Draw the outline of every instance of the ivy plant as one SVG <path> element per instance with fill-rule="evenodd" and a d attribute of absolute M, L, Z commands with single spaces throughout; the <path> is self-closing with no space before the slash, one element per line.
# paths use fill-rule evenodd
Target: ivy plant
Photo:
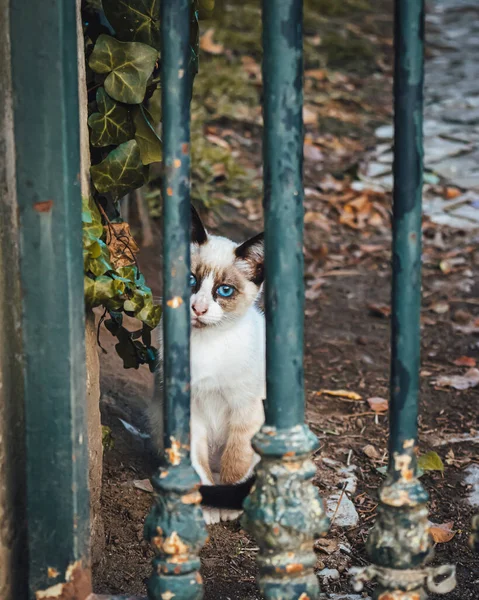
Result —
<path fill-rule="evenodd" d="M 119 199 L 149 182 L 151 164 L 162 161 L 161 141 L 158 135 L 158 111 L 148 111 L 150 99 L 158 95 L 160 58 L 160 17 L 158 0 L 84 0 L 82 11 L 86 53 L 91 166 L 92 196 L 83 199 L 83 250 L 85 281 L 85 299 L 88 307 L 104 307 L 102 322 L 118 342 L 115 347 L 126 368 L 136 368 L 147 363 L 152 371 L 156 362 L 157 350 L 151 345 L 151 331 L 158 325 L 161 315 L 161 307 L 154 303 L 151 291 L 139 270 L 135 256 L 138 248 L 131 235 L 128 224 L 122 221 L 118 206 Z M 207 16 L 214 7 L 214 0 L 192 0 L 190 30 L 191 52 L 190 68 L 192 81 L 198 67 L 199 30 L 198 19 L 200 14 Z M 123 314 L 139 319 L 142 327 L 130 332 L 123 323 Z"/>

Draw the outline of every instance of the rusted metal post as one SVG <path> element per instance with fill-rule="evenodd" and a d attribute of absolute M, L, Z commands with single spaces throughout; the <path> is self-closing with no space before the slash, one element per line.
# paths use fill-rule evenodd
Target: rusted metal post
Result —
<path fill-rule="evenodd" d="M 302 600 L 318 598 L 319 593 L 318 581 L 314 572 L 315 558 L 312 548 L 314 538 L 326 530 L 328 523 L 318 491 L 312 484 L 315 468 L 309 457 L 311 452 L 318 447 L 318 442 L 304 422 L 303 331 L 303 204 L 302 171 L 303 135 L 302 114 L 302 0 L 263 0 L 264 160 L 264 188 L 266 272 L 265 297 L 267 328 L 267 382 L 266 423 L 253 440 L 254 449 L 261 455 L 255 488 L 245 503 L 244 525 L 255 537 L 260 549 L 258 559 L 260 588 L 267 600 Z"/>
<path fill-rule="evenodd" d="M 455 586 L 454 567 L 424 568 L 432 553 L 426 504 L 429 496 L 417 477 L 416 457 L 419 376 L 421 279 L 421 213 L 423 158 L 422 134 L 423 89 L 424 4 L 422 0 L 395 0 L 395 84 L 394 89 L 395 131 L 393 231 L 392 343 L 390 391 L 390 416 L 389 465 L 387 477 L 379 492 L 378 516 L 367 543 L 368 554 L 374 564 L 366 569 L 356 570 L 355 583 L 357 590 L 362 589 L 362 582 L 376 578 L 379 582 L 374 597 L 379 600 L 419 600 L 426 597 L 425 587 L 436 593 L 446 593 Z M 446 579 L 440 584 L 435 583 L 435 576 L 445 575 Z"/>
<path fill-rule="evenodd" d="M 170 598 L 177 600 L 201 600 L 203 592 L 198 553 L 206 538 L 206 530 L 199 505 L 201 498 L 198 488 L 200 481 L 191 465 L 189 453 L 190 435 L 190 364 L 189 360 L 190 338 L 190 289 L 189 285 L 190 265 L 190 203 L 189 186 L 190 164 L 189 148 L 190 138 L 190 95 L 191 79 L 188 75 L 190 56 L 190 34 L 191 0 L 161 0 L 161 34 L 162 38 L 161 59 L 162 117 L 164 172 L 162 193 L 163 201 L 163 251 L 164 255 L 163 278 L 164 285 L 163 304 L 163 335 L 164 444 L 165 450 L 164 463 L 159 473 L 153 479 L 156 496 L 155 505 L 145 524 L 145 537 L 151 541 L 157 553 L 154 562 L 154 569 L 148 585 L 148 593 L 151 600 Z"/>
<path fill-rule="evenodd" d="M 14 157 L 9 156 L 9 161 L 15 160 L 15 189 L 20 238 L 20 266 L 22 301 L 22 324 L 15 323 L 16 336 L 23 335 L 24 377 L 23 397 L 15 398 L 25 412 L 25 432 L 21 430 L 21 420 L 17 425 L 19 438 L 25 433 L 26 465 L 26 510 L 23 517 L 27 525 L 28 548 L 22 550 L 28 557 L 28 571 L 21 574 L 28 583 L 28 598 L 74 597 L 83 600 L 91 593 L 88 550 L 89 528 L 87 433 L 85 423 L 85 369 L 83 269 L 81 221 L 80 160 L 77 52 L 76 3 L 53 0 L 47 3 L 20 2 L 10 2 L 11 66 L 13 105 Z M 11 347 L 12 353 L 18 345 L 15 341 Z"/>

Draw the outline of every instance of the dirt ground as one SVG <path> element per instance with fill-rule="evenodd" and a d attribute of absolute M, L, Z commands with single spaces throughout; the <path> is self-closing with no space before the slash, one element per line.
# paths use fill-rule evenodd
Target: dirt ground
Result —
<path fill-rule="evenodd" d="M 330 10 L 320 19 L 314 11 L 337 3 L 306 2 L 306 79 L 305 210 L 306 303 L 305 358 L 308 424 L 321 440 L 321 451 L 315 456 L 318 488 L 325 498 L 341 486 L 336 462 L 356 465 L 357 489 L 350 497 L 360 517 L 357 526 L 347 528 L 333 524 L 325 542 L 317 547 L 318 569 L 338 569 L 340 580 L 323 581 L 323 591 L 330 593 L 351 592 L 346 572 L 349 567 L 368 564 L 364 543 L 375 518 L 377 490 L 383 478 L 376 468 L 387 464 L 387 415 L 374 410 L 366 399 L 388 397 L 390 261 L 390 195 L 351 187 L 359 166 L 374 142 L 373 129 L 391 119 L 391 3 L 345 1 L 346 10 Z M 434 450 L 442 459 L 445 471 L 427 471 L 421 478 L 430 495 L 430 520 L 436 524 L 450 523 L 455 534 L 449 541 L 436 544 L 435 564 L 457 564 L 458 588 L 446 597 L 452 600 L 473 600 L 479 596 L 479 559 L 466 546 L 473 510 L 466 500 L 468 489 L 462 471 L 478 459 L 476 444 L 456 439 L 466 434 L 477 439 L 479 387 L 459 391 L 438 381 L 439 377 L 463 374 L 479 360 L 479 265 L 478 232 L 467 233 L 424 222 L 421 395 L 419 445 L 421 454 Z M 213 165 L 200 163 L 194 179 L 202 193 L 194 199 L 210 198 L 206 219 L 211 228 L 238 241 L 261 229 L 261 123 L 256 105 L 261 93 L 258 44 L 247 17 L 259 20 L 252 2 L 232 11 L 232 3 L 224 2 L 222 16 L 203 25 L 215 29 L 204 44 L 193 115 L 209 144 L 228 152 L 228 156 L 213 154 Z M 101 353 L 102 420 L 111 430 L 114 446 L 104 452 L 103 505 L 107 549 L 94 572 L 95 592 L 145 595 L 145 580 L 150 575 L 152 552 L 142 537 L 144 519 L 153 497 L 133 484 L 150 477 L 156 465 L 142 438 L 126 430 L 120 419 L 144 431 L 142 412 L 152 387 L 152 376 L 146 368 L 124 371 L 109 335 L 103 328 L 100 340 L 107 353 Z M 234 523 L 210 527 L 210 540 L 201 553 L 207 600 L 260 600 L 255 581 L 255 543 Z M 160 219 L 154 219 L 155 245 L 141 250 L 138 261 L 155 294 L 160 295 Z M 347 390 L 361 395 L 360 401 L 320 394 L 320 390 Z M 242 81 L 238 95 L 227 84 L 232 72 Z M 209 86 L 213 73 L 223 82 L 222 90 Z M 454 194 L 441 181 L 437 193 Z M 233 163 L 241 165 L 243 173 L 232 173 Z M 341 28 L 345 35 L 332 35 Z"/>

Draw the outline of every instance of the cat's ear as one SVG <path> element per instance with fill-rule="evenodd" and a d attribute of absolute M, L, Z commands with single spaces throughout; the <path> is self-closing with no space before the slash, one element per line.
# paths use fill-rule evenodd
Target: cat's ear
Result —
<path fill-rule="evenodd" d="M 207 234 L 203 224 L 199 215 L 194 206 L 191 203 L 191 242 L 196 244 L 201 245 L 207 242 Z"/>
<path fill-rule="evenodd" d="M 260 233 L 244 242 L 235 249 L 235 254 L 238 259 L 244 260 L 248 265 L 249 269 L 248 278 L 257 285 L 260 285 L 264 279 L 264 233 Z"/>

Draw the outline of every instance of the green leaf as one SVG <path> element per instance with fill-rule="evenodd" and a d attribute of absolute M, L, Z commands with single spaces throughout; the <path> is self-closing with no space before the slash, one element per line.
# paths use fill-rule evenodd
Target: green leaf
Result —
<path fill-rule="evenodd" d="M 114 144 L 120 144 L 133 138 L 134 130 L 126 107 L 118 103 L 109 97 L 102 86 L 97 92 L 96 97 L 99 112 L 93 113 L 88 120 L 88 124 L 91 129 L 91 133 L 90 140 L 92 145 L 96 147 L 102 147 Z"/>
<path fill-rule="evenodd" d="M 111 299 L 123 293 L 125 289 L 125 284 L 122 282 L 107 276 L 100 276 L 93 279 L 86 277 L 84 278 L 85 300 L 88 306 L 91 308 L 107 303 Z"/>
<path fill-rule="evenodd" d="M 112 450 L 115 444 L 111 429 L 110 427 L 102 425 L 102 445 L 104 450 Z"/>
<path fill-rule="evenodd" d="M 418 467 L 424 471 L 437 471 L 444 472 L 444 465 L 440 457 L 435 451 L 430 451 L 418 457 L 417 462 Z"/>
<path fill-rule="evenodd" d="M 114 29 L 119 39 L 124 41 L 141 42 L 160 50 L 160 17 L 159 0 L 103 0 L 103 10 L 109 22 Z"/>
<path fill-rule="evenodd" d="M 90 68 L 97 73 L 107 75 L 104 84 L 105 89 L 109 96 L 115 100 L 128 104 L 140 104 L 144 99 L 148 79 L 152 73 L 158 58 L 158 52 L 150 46 L 137 42 L 121 42 L 103 33 L 98 38 L 89 61 Z"/>
<path fill-rule="evenodd" d="M 103 275 L 108 272 L 113 270 L 110 260 L 110 253 L 108 248 L 102 240 L 96 240 L 88 249 L 87 257 L 84 250 L 84 268 L 85 272 L 90 272 L 97 277 Z"/>
<path fill-rule="evenodd" d="M 141 160 L 144 165 L 148 165 L 154 162 L 160 162 L 162 158 L 162 146 L 161 141 L 152 125 L 147 112 L 141 104 L 133 109 L 132 115 L 135 127 L 135 139 L 139 145 Z"/>
<path fill-rule="evenodd" d="M 111 193 L 115 200 L 120 198 L 133 189 L 140 187 L 146 183 L 148 176 L 148 167 L 144 166 L 141 161 L 139 146 L 135 140 L 131 140 L 120 145 L 115 149 L 111 151 L 103 161 L 97 165 L 92 166 L 90 170 L 94 186 L 101 193 Z"/>

